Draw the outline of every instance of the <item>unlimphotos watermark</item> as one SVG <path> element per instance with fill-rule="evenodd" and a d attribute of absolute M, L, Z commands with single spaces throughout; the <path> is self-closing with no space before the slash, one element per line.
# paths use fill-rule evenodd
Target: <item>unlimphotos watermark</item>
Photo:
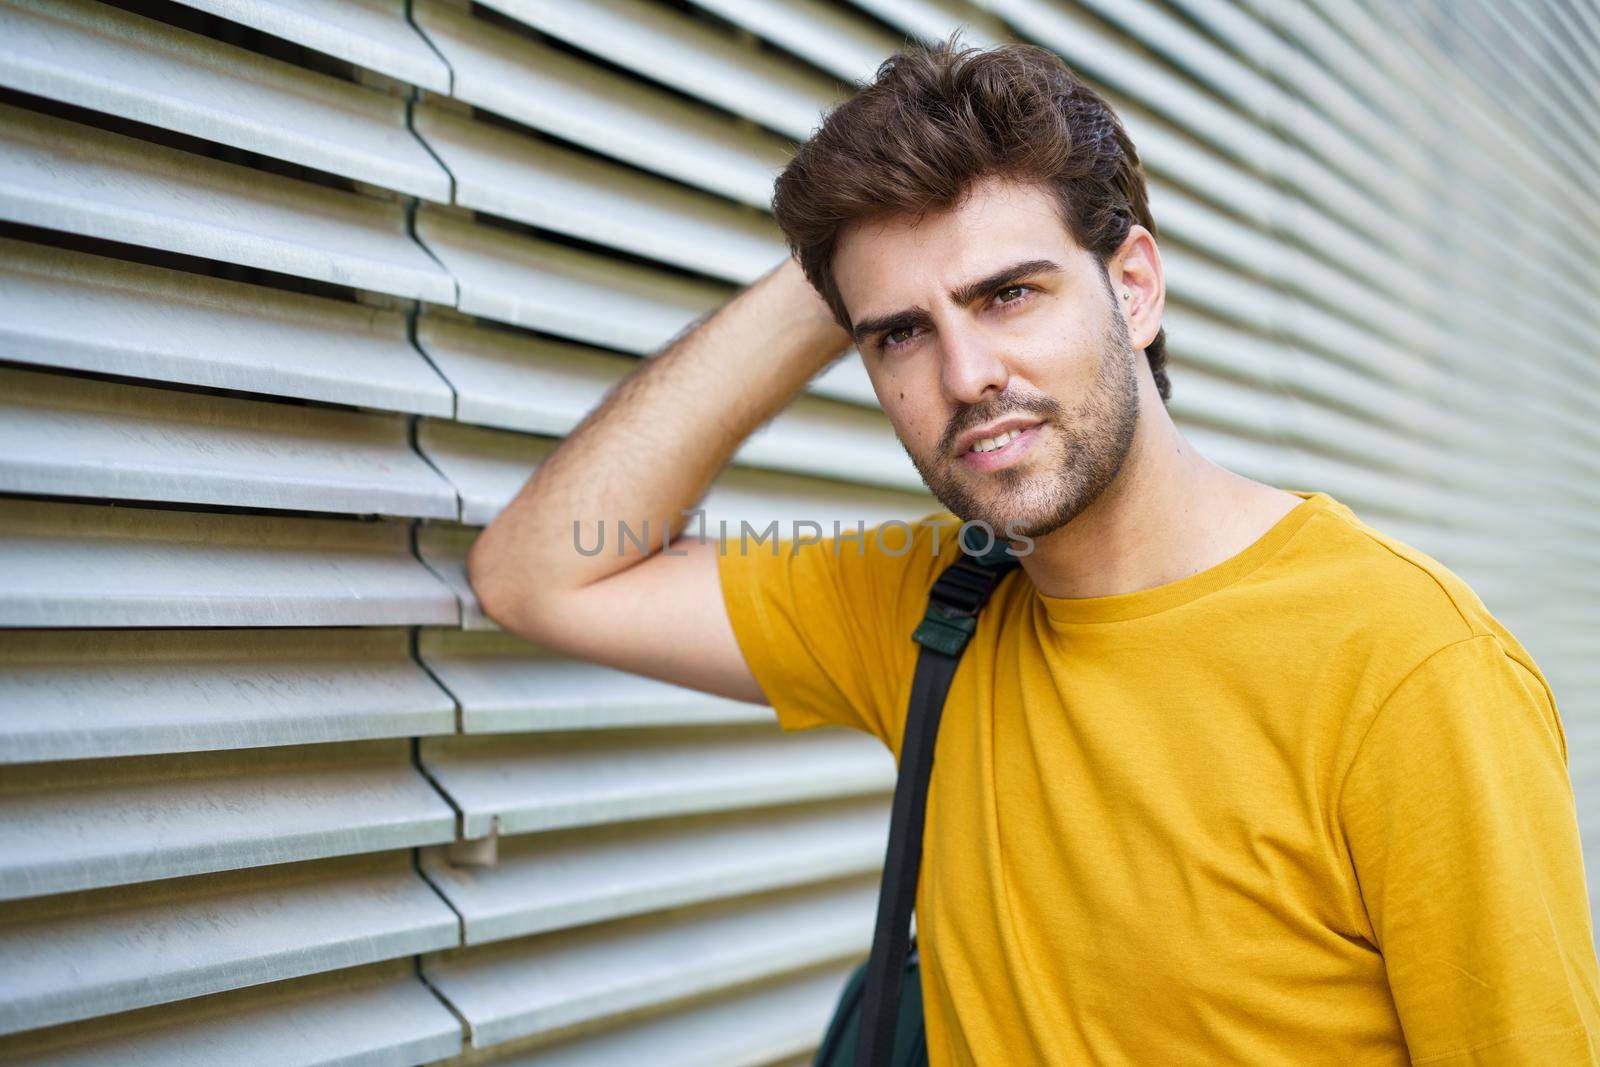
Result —
<path fill-rule="evenodd" d="M 826 537 L 822 523 L 807 519 L 789 520 L 789 537 L 781 537 L 782 520 L 773 519 L 759 529 L 748 520 L 738 520 L 737 530 L 730 530 L 729 519 L 718 519 L 716 541 L 720 555 L 726 555 L 734 544 L 741 555 L 766 545 L 775 557 L 787 543 L 790 555 L 798 555 L 804 547 L 830 545 L 835 556 L 841 553 L 845 544 L 853 544 L 858 555 L 867 554 L 869 538 L 881 554 L 894 557 L 906 555 L 920 539 L 935 557 L 941 553 L 941 535 L 954 532 L 961 552 L 978 557 L 990 554 L 1001 541 L 1009 542 L 1008 552 L 1017 559 L 1031 554 L 1035 541 L 1018 529 L 1019 522 L 1007 522 L 1003 537 L 985 520 L 962 521 L 927 519 L 913 523 L 898 519 L 886 520 L 869 529 L 865 519 L 856 520 L 854 529 L 845 528 L 838 519 L 832 520 L 832 534 Z M 687 551 L 670 547 L 688 537 L 702 544 L 711 540 L 704 508 L 680 512 L 682 518 L 699 520 L 698 530 L 668 542 L 671 526 L 664 517 L 655 527 L 652 541 L 652 519 L 642 519 L 637 526 L 621 518 L 610 522 L 613 550 L 617 556 L 626 554 L 628 546 L 647 556 L 659 542 L 662 555 L 685 556 Z M 580 555 L 594 557 L 606 552 L 608 523 L 604 518 L 594 522 L 592 534 L 586 535 L 582 521 L 573 519 L 573 546 Z"/>

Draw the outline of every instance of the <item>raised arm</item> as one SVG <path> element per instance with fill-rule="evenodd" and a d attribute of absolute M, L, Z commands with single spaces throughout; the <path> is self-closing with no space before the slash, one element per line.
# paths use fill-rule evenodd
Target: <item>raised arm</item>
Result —
<path fill-rule="evenodd" d="M 850 342 L 791 256 L 786 259 L 621 381 L 535 472 L 512 501 L 479 535 L 467 559 L 469 580 L 484 611 L 504 629 L 567 654 L 736 699 L 765 701 L 739 650 L 722 601 L 714 538 L 678 537 L 690 521 L 681 513 L 694 508 L 742 441 L 778 411 Z M 649 525 L 645 551 L 628 541 L 618 553 L 618 520 L 637 533 Z M 603 551 L 586 555 L 576 547 L 574 521 L 586 550 L 592 551 L 602 519 L 607 533 Z M 661 552 L 665 525 L 671 554 Z"/>

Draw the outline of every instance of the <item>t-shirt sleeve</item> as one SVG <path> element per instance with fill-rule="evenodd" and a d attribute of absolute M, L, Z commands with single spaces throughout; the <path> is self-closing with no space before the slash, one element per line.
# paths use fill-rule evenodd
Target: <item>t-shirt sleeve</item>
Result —
<path fill-rule="evenodd" d="M 897 704 L 908 698 L 918 647 L 910 636 L 924 613 L 928 593 L 942 566 L 959 552 L 957 520 L 947 512 L 930 514 L 912 522 L 889 521 L 866 529 L 863 537 L 855 523 L 844 525 L 838 536 L 773 538 L 759 544 L 752 533 L 740 537 L 730 528 L 722 543 L 718 570 L 728 615 L 744 658 L 786 732 L 836 723 L 875 735 L 896 753 L 906 710 Z"/>
<path fill-rule="evenodd" d="M 1350 765 L 1339 801 L 1340 820 L 1413 1063 L 1449 1065 L 1600 1064 L 1600 986 L 1581 846 L 1561 720 L 1542 676 L 1512 658 L 1492 634 L 1458 640 L 1432 654 L 1397 686 L 1374 717 Z"/>

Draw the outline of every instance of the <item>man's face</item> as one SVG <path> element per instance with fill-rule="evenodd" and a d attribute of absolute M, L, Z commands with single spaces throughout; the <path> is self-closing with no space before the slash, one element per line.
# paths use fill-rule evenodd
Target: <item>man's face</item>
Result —
<path fill-rule="evenodd" d="M 996 530 L 1041 537 L 1067 523 L 1097 499 L 1118 474 L 1134 438 L 1139 412 L 1139 355 L 1131 346 L 1128 328 L 1096 259 L 1076 244 L 1061 222 L 1046 187 L 984 178 L 955 209 L 916 220 L 900 217 L 854 226 L 841 239 L 833 264 L 840 291 L 857 332 L 856 341 L 883 407 L 925 483 L 945 508 L 964 520 L 984 520 Z"/>

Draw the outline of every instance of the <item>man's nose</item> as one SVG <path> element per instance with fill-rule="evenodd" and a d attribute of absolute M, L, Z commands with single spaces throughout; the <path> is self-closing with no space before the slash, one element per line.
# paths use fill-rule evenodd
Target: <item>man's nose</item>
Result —
<path fill-rule="evenodd" d="M 953 315 L 939 325 L 939 342 L 941 347 L 943 387 L 948 397 L 958 405 L 970 405 L 1006 391 L 1009 378 L 1009 369 L 996 337 L 974 322 L 959 315 Z"/>

